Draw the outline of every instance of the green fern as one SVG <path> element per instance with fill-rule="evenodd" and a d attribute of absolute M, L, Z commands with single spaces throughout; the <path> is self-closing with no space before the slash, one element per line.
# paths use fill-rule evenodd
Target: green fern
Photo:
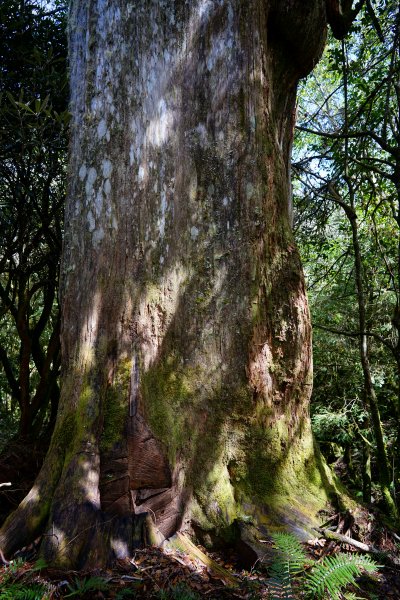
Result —
<path fill-rule="evenodd" d="M 179 583 L 176 585 L 171 587 L 167 590 L 160 590 L 156 596 L 161 600 L 200 600 L 200 596 L 184 583 Z"/>
<path fill-rule="evenodd" d="M 75 596 L 80 596 L 92 591 L 103 591 L 107 590 L 108 586 L 107 582 L 103 578 L 94 576 L 94 577 L 85 578 L 83 579 L 75 578 L 73 584 L 68 584 L 69 593 L 64 598 L 69 598 Z"/>
<path fill-rule="evenodd" d="M 14 574 L 25 565 L 25 561 L 20 557 L 19 557 L 9 562 L 11 563 L 6 567 L 6 571 L 9 573 L 13 575 Z"/>
<path fill-rule="evenodd" d="M 115 600 L 124 600 L 127 598 L 131 599 L 134 598 L 138 598 L 141 596 L 138 596 L 139 592 L 137 589 L 133 588 L 126 588 L 117 592 L 116 597 L 115 595 Z"/>
<path fill-rule="evenodd" d="M 176 585 L 171 588 L 171 600 L 201 600 L 198 594 L 192 590 L 184 583 L 181 583 Z"/>
<path fill-rule="evenodd" d="M 41 584 L 31 584 L 16 582 L 8 584 L 5 590 L 4 588 L 0 593 L 0 600 L 42 600 L 47 597 L 46 593 L 47 591 L 45 586 Z"/>
<path fill-rule="evenodd" d="M 356 596 L 348 593 L 345 597 L 341 592 L 346 585 L 355 583 L 355 579 L 363 570 L 369 573 L 375 573 L 379 567 L 370 557 L 356 554 L 341 554 L 331 557 L 327 557 L 312 568 L 311 572 L 305 575 L 304 570 L 305 566 L 309 561 L 302 546 L 294 535 L 287 533 L 277 533 L 272 536 L 274 547 L 276 551 L 273 563 L 270 568 L 270 577 L 268 581 L 269 599 L 274 600 L 295 600 L 296 595 L 293 589 L 293 578 L 298 576 L 299 587 L 304 591 L 309 598 L 326 600 L 329 596 L 332 600 L 338 600 L 343 597 L 355 600 Z"/>
<path fill-rule="evenodd" d="M 293 577 L 302 572 L 307 561 L 307 557 L 300 542 L 292 534 L 279 532 L 272 536 L 273 541 L 273 545 L 276 551 L 274 561 L 269 570 L 271 576 L 268 581 L 268 589 L 272 600 L 282 599 L 287 600 L 292 600 L 295 598 L 292 586 Z"/>
<path fill-rule="evenodd" d="M 341 591 L 346 585 L 355 583 L 355 578 L 364 570 L 370 573 L 375 573 L 379 566 L 368 556 L 364 556 L 356 554 L 346 554 L 342 553 L 334 556 L 327 557 L 320 563 L 315 565 L 310 573 L 306 576 L 305 588 L 307 595 L 311 598 L 327 598 L 326 591 L 333 600 L 338 600 L 341 596 Z"/>
<path fill-rule="evenodd" d="M 24 560 L 20 557 L 11 562 L 8 566 L 3 569 L 1 579 L 0 600 L 45 600 L 50 597 L 50 594 L 53 590 L 54 586 L 50 583 L 44 581 L 36 576 L 32 578 L 33 569 L 26 570 L 22 575 L 19 572 L 22 568 L 27 566 Z"/>
<path fill-rule="evenodd" d="M 33 565 L 30 570 L 33 572 L 37 571 L 41 571 L 43 569 L 47 568 L 48 566 L 47 562 L 42 558 L 38 558 Z"/>

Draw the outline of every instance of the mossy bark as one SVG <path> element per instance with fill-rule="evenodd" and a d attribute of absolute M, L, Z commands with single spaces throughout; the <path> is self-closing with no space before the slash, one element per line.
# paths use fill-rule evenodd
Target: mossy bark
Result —
<path fill-rule="evenodd" d="M 62 464 L 51 470 L 56 486 L 44 492 L 48 529 L 42 547 L 46 557 L 62 564 L 91 564 L 129 553 L 149 512 L 156 521 L 159 539 L 189 526 L 224 536 L 235 521 L 269 528 L 289 524 L 304 532 L 314 521 L 316 511 L 322 507 L 332 486 L 313 444 L 308 413 L 312 373 L 310 324 L 301 266 L 290 227 L 290 155 L 297 81 L 318 61 L 326 35 L 325 2 L 246 0 L 149 1 L 95 0 L 91 2 L 71 1 L 70 44 L 72 104 L 70 182 L 62 272 L 63 319 L 62 332 L 63 380 L 58 432 L 69 423 L 69 438 L 52 444 L 63 449 Z M 4 530 L 2 545 L 7 552 L 12 546 Z"/>

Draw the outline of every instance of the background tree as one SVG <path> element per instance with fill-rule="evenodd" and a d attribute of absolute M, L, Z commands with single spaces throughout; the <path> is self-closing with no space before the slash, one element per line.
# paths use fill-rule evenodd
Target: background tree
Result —
<path fill-rule="evenodd" d="M 299 531 L 307 529 L 331 488 L 313 446 L 308 413 L 311 378 L 310 328 L 301 268 L 290 229 L 289 166 L 297 79 L 307 74 L 321 54 L 326 32 L 326 6 L 323 0 L 310 3 L 228 0 L 221 2 L 125 2 L 124 1 L 72 2 L 70 28 L 72 111 L 71 174 L 62 276 L 63 310 L 62 334 L 63 384 L 57 423 L 48 455 L 33 488 L 0 532 L 0 545 L 7 554 L 46 527 L 42 550 L 47 559 L 66 565 L 98 563 L 128 553 L 146 513 L 154 515 L 159 535 L 168 536 L 191 522 L 199 531 L 222 534 L 250 520 L 267 527 L 293 518 Z M 338 2 L 329 2 L 331 21 L 349 15 Z"/>
<path fill-rule="evenodd" d="M 61 241 L 62 214 L 64 195 L 64 170 L 66 143 L 66 75 L 65 60 L 66 52 L 63 28 L 64 9 L 46 17 L 39 4 L 13 2 L 2 3 L 1 12 L 2 35 L 1 76 L 1 117 L 2 151 L 0 166 L 2 243 L 1 250 L 1 263 L 2 271 L 1 296 L 3 323 L 9 324 L 0 348 L 1 360 L 8 385 L 8 394 L 18 403 L 21 412 L 19 431 L 21 435 L 38 434 L 44 415 L 38 416 L 46 404 L 42 398 L 47 395 L 57 406 L 58 338 L 58 315 L 54 312 Z"/>
<path fill-rule="evenodd" d="M 0 341 L 0 414 L 6 426 L 2 428 L 3 453 L 0 459 L 0 481 L 18 481 L 17 488 L 21 488 L 27 477 L 30 482 L 37 472 L 39 458 L 32 445 L 46 451 L 56 417 L 59 395 L 58 379 L 60 364 L 60 318 L 57 294 L 65 189 L 65 171 L 68 121 L 67 102 L 68 91 L 66 69 L 65 7 L 62 3 L 48 14 L 39 2 L 6 0 L 0 5 L 0 131 L 1 139 L 0 162 Z M 7 512 L 8 500 L 18 500 L 18 492 L 2 489 L 2 513 Z M 9 441 L 14 433 L 12 448 Z"/>
<path fill-rule="evenodd" d="M 332 348 L 331 335 L 340 335 L 345 345 L 350 348 L 353 341 L 359 344 L 360 364 L 363 375 L 362 394 L 357 389 L 361 382 L 353 377 L 355 387 L 349 386 L 350 380 L 341 378 L 348 369 L 330 376 L 347 400 L 346 405 L 358 406 L 359 423 L 352 422 L 353 454 L 364 457 L 364 499 L 369 500 L 368 449 L 370 444 L 374 450 L 373 479 L 380 482 L 381 492 L 390 511 L 395 513 L 395 505 L 388 491 L 394 484 L 393 462 L 398 455 L 398 381 L 394 392 L 394 369 L 398 369 L 397 355 L 399 339 L 396 322 L 399 282 L 399 249 L 397 176 L 399 95 L 398 91 L 399 69 L 399 14 L 397 4 L 392 2 L 367 2 L 355 26 L 355 34 L 343 44 L 332 42 L 325 63 L 322 67 L 323 78 L 317 77 L 308 84 L 320 99 L 314 109 L 307 107 L 307 115 L 303 111 L 299 129 L 304 141 L 312 145 L 311 155 L 300 156 L 296 166 L 305 198 L 299 203 L 299 227 L 307 236 L 312 232 L 310 242 L 300 233 L 305 248 L 313 246 L 312 255 L 321 250 L 318 273 L 310 264 L 309 271 L 316 293 L 315 302 L 321 302 L 322 296 L 327 298 L 331 311 L 317 309 L 316 354 L 325 362 L 327 355 L 324 348 Z M 324 405 L 327 395 L 336 398 L 334 389 L 329 393 L 324 383 Z M 385 425 L 382 430 L 380 412 Z M 320 396 L 316 385 L 315 397 Z"/>

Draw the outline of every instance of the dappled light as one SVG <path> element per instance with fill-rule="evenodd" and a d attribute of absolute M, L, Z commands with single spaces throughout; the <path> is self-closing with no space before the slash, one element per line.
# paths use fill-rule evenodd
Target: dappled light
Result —
<path fill-rule="evenodd" d="M 82 474 L 80 479 L 84 494 L 86 500 L 92 503 L 95 507 L 100 508 L 99 480 L 99 472 L 98 468 L 96 469 L 92 467 L 96 466 L 87 462 L 82 464 Z"/>
<path fill-rule="evenodd" d="M 82 372 L 93 367 L 95 362 L 95 349 L 97 338 L 99 318 L 101 313 L 101 302 L 102 300 L 100 292 L 94 293 L 93 304 L 91 308 L 90 313 L 84 322 L 81 329 L 79 347 L 78 367 Z"/>
<path fill-rule="evenodd" d="M 76 2 L 70 14 L 90 30 L 97 21 L 99 48 L 88 53 L 88 38 L 72 35 L 71 57 L 80 55 L 71 72 L 72 79 L 86 72 L 91 99 L 87 108 L 79 86 L 72 86 L 73 127 L 70 186 L 63 270 L 63 356 L 65 366 L 58 436 L 68 430 L 58 483 L 49 513 L 48 536 L 53 525 L 64 532 L 71 561 L 92 563 L 131 552 L 126 539 L 113 533 L 129 515 L 153 515 L 157 536 L 169 537 L 191 520 L 199 529 L 228 531 L 238 519 L 260 515 L 258 504 L 271 503 L 265 522 L 274 523 L 275 506 L 300 492 L 300 479 L 310 435 L 303 412 L 310 391 L 301 388 L 309 367 L 309 344 L 299 353 L 309 327 L 307 313 L 292 308 L 303 293 L 301 275 L 287 224 L 287 202 L 279 203 L 276 197 L 288 194 L 286 165 L 288 158 L 265 161 L 263 135 L 270 131 L 272 146 L 279 155 L 283 150 L 275 141 L 276 130 L 284 135 L 286 119 L 274 121 L 264 109 L 263 89 L 270 85 L 269 74 L 263 71 L 260 22 L 254 17 L 257 43 L 254 48 L 242 34 L 232 3 L 200 1 L 186 13 L 166 12 L 165 32 L 149 37 L 151 28 L 158 27 L 159 8 L 151 6 L 152 19 L 141 3 L 134 12 L 107 8 L 106 13 L 95 5 L 85 14 Z M 106 525 L 110 551 L 103 547 L 83 558 Z M 139 31 L 128 51 L 126 33 L 135 24 Z M 99 49 L 112 28 L 112 44 L 105 53 Z M 45 556 L 55 552 L 46 537 L 44 542 Z M 278 485 L 281 469 L 287 469 L 287 482 Z M 298 419 L 287 413 L 289 405 L 299 413 Z M 143 532 L 137 531 L 133 538 L 139 541 Z M 293 275 L 284 273 L 290 263 Z"/>
<path fill-rule="evenodd" d="M 61 530 L 53 524 L 51 531 L 48 535 L 49 536 L 49 540 L 48 544 L 54 554 L 58 556 L 62 556 L 66 557 L 68 554 L 68 541 L 63 531 Z"/>
<path fill-rule="evenodd" d="M 94 569 L 116 565 L 140 571 L 134 560 L 143 546 L 163 547 L 164 559 L 179 548 L 236 587 L 236 577 L 221 573 L 203 549 L 235 547 L 253 571 L 253 565 L 268 567 L 273 534 L 289 530 L 304 542 L 317 539 L 328 501 L 345 514 L 356 506 L 328 467 L 313 438 L 309 413 L 312 379 L 311 326 L 302 268 L 292 233 L 290 166 L 297 85 L 320 58 L 328 24 L 324 0 L 311 3 L 250 0 L 197 0 L 193 2 L 98 0 L 71 0 L 69 29 L 71 108 L 69 177 L 60 283 L 62 310 L 60 330 L 62 366 L 60 403 L 48 453 L 32 489 L 0 531 L 0 548 L 7 558 L 27 541 L 36 543 L 51 568 Z M 42 374 L 46 357 L 35 358 L 35 378 Z M 197 549 L 190 536 L 204 547 Z"/>
<path fill-rule="evenodd" d="M 115 558 L 119 559 L 128 557 L 131 553 L 131 550 L 126 542 L 127 541 L 122 540 L 112 537 L 110 541 L 110 545 L 115 557 Z"/>
<path fill-rule="evenodd" d="M 22 505 L 25 509 L 25 507 L 29 509 L 31 504 L 35 505 L 40 499 L 39 490 L 38 488 L 35 484 L 31 489 L 27 496 L 23 499 Z"/>

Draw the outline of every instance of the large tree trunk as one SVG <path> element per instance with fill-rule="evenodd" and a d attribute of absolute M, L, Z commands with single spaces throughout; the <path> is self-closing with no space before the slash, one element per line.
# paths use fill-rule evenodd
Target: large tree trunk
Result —
<path fill-rule="evenodd" d="M 165 538 L 190 524 L 199 532 L 224 533 L 235 522 L 252 521 L 267 528 L 288 521 L 306 530 L 326 499 L 328 482 L 315 454 L 308 415 L 312 373 L 310 323 L 301 267 L 291 232 L 289 165 L 297 80 L 311 69 L 321 53 L 326 31 L 325 1 L 283 0 L 140 0 L 130 3 L 123 0 L 73 0 L 70 18 L 72 125 L 70 182 L 62 276 L 63 319 L 62 330 L 63 379 L 59 413 L 50 451 L 33 489 L 0 533 L 0 545 L 7 554 L 47 523 L 49 528 L 43 542 L 45 557 L 64 565 L 94 563 L 128 553 L 148 512 L 154 517 L 158 529 Z"/>

